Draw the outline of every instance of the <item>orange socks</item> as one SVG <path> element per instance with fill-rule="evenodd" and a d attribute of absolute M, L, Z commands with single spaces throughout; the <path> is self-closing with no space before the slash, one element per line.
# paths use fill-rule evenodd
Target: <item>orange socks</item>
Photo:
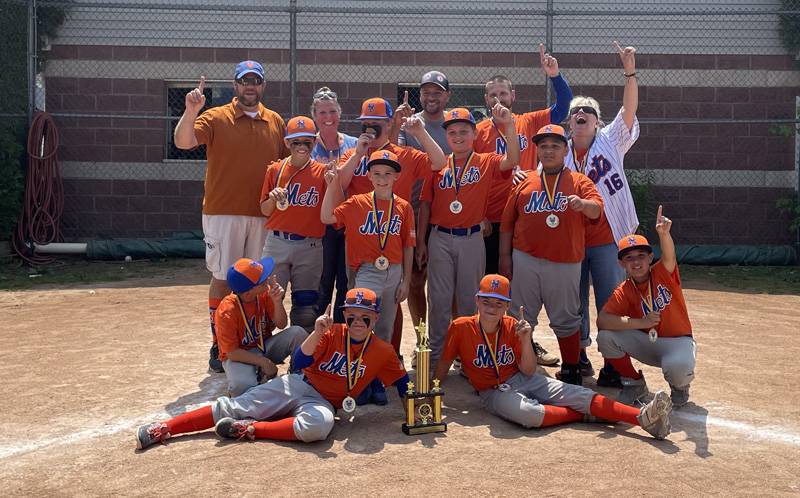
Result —
<path fill-rule="evenodd" d="M 600 394 L 596 394 L 593 398 L 590 407 L 590 413 L 595 416 L 610 421 L 621 421 L 633 425 L 639 425 L 636 417 L 641 413 L 639 409 L 615 401 Z"/>
<path fill-rule="evenodd" d="M 578 330 L 572 335 L 564 338 L 560 337 L 557 338 L 560 350 L 562 362 L 563 364 L 576 365 L 579 363 L 580 355 L 580 330 Z"/>
<path fill-rule="evenodd" d="M 287 418 L 272 422 L 255 422 L 253 426 L 255 430 L 254 435 L 256 439 L 266 439 L 288 441 L 298 440 L 295 434 L 293 425 L 296 417 Z"/>
<path fill-rule="evenodd" d="M 622 358 L 612 359 L 607 360 L 615 369 L 619 373 L 621 377 L 636 379 L 640 379 L 642 377 L 640 373 L 633 367 L 630 356 L 626 353 Z"/>
<path fill-rule="evenodd" d="M 215 425 L 212 413 L 212 406 L 206 406 L 201 408 L 179 415 L 165 422 L 171 435 L 194 432 L 211 428 Z"/>
<path fill-rule="evenodd" d="M 570 408 L 550 405 L 541 405 L 544 409 L 544 415 L 542 423 L 540 427 L 546 427 L 574 422 L 579 422 L 584 420 L 584 414 Z"/>

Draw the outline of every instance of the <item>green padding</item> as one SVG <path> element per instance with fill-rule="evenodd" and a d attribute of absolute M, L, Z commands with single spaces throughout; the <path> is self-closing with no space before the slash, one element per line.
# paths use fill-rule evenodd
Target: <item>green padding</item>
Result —
<path fill-rule="evenodd" d="M 762 265 L 779 266 L 794 265 L 798 259 L 795 249 L 790 246 L 778 246 L 762 245 L 758 246 L 738 245 L 676 245 L 677 260 L 682 264 L 709 265 L 735 265 L 758 266 Z M 659 248 L 655 247 L 656 256 L 660 256 Z"/>
<path fill-rule="evenodd" d="M 124 260 L 127 255 L 134 259 L 161 258 L 205 258 L 205 245 L 202 239 L 202 232 L 200 237 L 190 237 L 180 234 L 183 238 L 161 239 L 121 239 L 90 241 L 87 247 L 87 258 L 98 260 Z"/>

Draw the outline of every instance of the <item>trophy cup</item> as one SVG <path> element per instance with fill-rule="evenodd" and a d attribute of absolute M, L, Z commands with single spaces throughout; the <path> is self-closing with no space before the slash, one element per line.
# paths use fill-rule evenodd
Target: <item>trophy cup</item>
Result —
<path fill-rule="evenodd" d="M 420 322 L 416 330 L 417 337 L 416 358 L 416 372 L 415 376 L 416 384 L 409 382 L 406 394 L 406 421 L 401 428 L 406 435 L 412 435 L 439 432 L 446 432 L 447 424 L 442 422 L 441 405 L 444 392 L 439 386 L 440 381 L 436 378 L 432 380 L 433 387 L 430 386 L 430 355 L 431 351 L 428 346 L 428 339 L 424 322 Z M 416 419 L 417 414 L 419 415 L 419 423 Z M 428 401 L 432 401 L 433 407 Z"/>

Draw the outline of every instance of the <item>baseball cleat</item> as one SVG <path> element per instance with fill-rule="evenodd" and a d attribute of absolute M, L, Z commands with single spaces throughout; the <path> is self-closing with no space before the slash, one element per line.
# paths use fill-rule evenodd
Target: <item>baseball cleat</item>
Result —
<path fill-rule="evenodd" d="M 650 434 L 656 439 L 662 440 L 670 433 L 671 427 L 669 417 L 672 407 L 672 403 L 669 396 L 662 390 L 656 392 L 653 398 L 650 402 L 641 408 L 640 413 L 636 418 L 642 428 Z"/>
<path fill-rule="evenodd" d="M 139 427 L 136 434 L 137 449 L 142 450 L 158 442 L 162 442 L 171 437 L 166 424 L 159 422 L 153 422 L 155 423 L 146 424 Z"/>
<path fill-rule="evenodd" d="M 604 366 L 600 371 L 597 381 L 597 387 L 607 387 L 622 388 L 623 386 L 618 372 L 612 368 L 608 368 Z"/>
<path fill-rule="evenodd" d="M 596 374 L 592 364 L 590 360 L 586 359 L 585 362 L 582 358 L 579 362 L 579 367 L 581 376 L 586 377 L 592 377 Z"/>
<path fill-rule="evenodd" d="M 537 342 L 533 340 L 533 348 L 537 358 L 537 364 L 545 366 L 555 366 L 559 364 L 560 358 L 550 353 Z"/>
<path fill-rule="evenodd" d="M 560 371 L 556 373 L 556 378 L 564 383 L 576 385 L 581 386 L 582 382 L 581 370 L 580 369 L 579 364 L 569 364 L 563 363 Z"/>
<path fill-rule="evenodd" d="M 209 352 L 209 359 L 208 363 L 209 367 L 209 372 L 214 373 L 224 373 L 224 370 L 222 362 L 219 358 L 219 351 L 218 346 L 215 342 L 211 348 Z"/>
<path fill-rule="evenodd" d="M 621 378 L 622 389 L 617 398 L 618 402 L 631 406 L 635 406 L 635 404 L 648 395 L 649 391 L 645 380 L 642 375 L 639 379 Z"/>
<path fill-rule="evenodd" d="M 671 396 L 672 405 L 676 408 L 681 407 L 687 404 L 689 400 L 689 386 L 685 386 L 684 388 L 678 388 L 674 386 L 670 385 L 671 389 Z"/>
<path fill-rule="evenodd" d="M 215 433 L 220 437 L 240 440 L 244 438 L 251 440 L 255 440 L 254 431 L 255 433 L 254 420 L 238 420 L 228 417 L 224 417 L 217 422 L 214 429 Z"/>

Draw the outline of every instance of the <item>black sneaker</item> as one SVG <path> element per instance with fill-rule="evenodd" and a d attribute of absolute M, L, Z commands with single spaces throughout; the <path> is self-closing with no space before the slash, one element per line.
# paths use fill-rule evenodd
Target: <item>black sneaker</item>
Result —
<path fill-rule="evenodd" d="M 579 364 L 569 364 L 563 363 L 560 372 L 556 373 L 556 378 L 565 383 L 572 384 L 580 386 L 582 385 L 582 378 L 580 369 Z"/>
<path fill-rule="evenodd" d="M 595 371 L 591 362 L 588 358 L 584 361 L 582 358 L 579 362 L 579 367 L 581 376 L 586 377 L 592 377 L 595 375 Z"/>
<path fill-rule="evenodd" d="M 614 369 L 605 367 L 600 370 L 597 381 L 597 386 L 602 387 L 622 388 L 622 384 L 619 373 Z"/>
<path fill-rule="evenodd" d="M 215 342 L 211 348 L 209 354 L 209 359 L 208 363 L 209 367 L 209 371 L 216 373 L 224 373 L 222 362 L 219 358 L 219 351 L 218 346 Z"/>

